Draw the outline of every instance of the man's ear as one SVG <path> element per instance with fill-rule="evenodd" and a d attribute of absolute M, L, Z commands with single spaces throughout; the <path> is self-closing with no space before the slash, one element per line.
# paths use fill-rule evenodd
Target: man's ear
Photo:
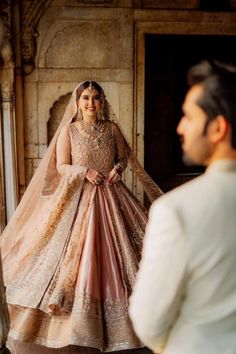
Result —
<path fill-rule="evenodd" d="M 229 132 L 230 125 L 227 119 L 222 115 L 219 115 L 210 123 L 208 132 L 209 134 L 209 138 L 211 141 L 211 142 L 216 144 L 217 143 L 225 139 Z"/>

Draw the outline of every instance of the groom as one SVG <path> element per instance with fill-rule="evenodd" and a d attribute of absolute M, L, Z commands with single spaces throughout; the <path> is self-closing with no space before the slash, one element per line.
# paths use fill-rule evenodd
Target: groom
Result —
<path fill-rule="evenodd" d="M 183 105 L 183 114 L 176 131 L 181 137 L 184 159 L 187 164 L 201 164 L 207 166 L 206 172 L 201 176 L 166 194 L 153 204 L 144 242 L 143 256 L 135 287 L 130 300 L 130 316 L 136 333 L 144 343 L 156 353 L 173 354 L 236 354 L 236 68 L 217 63 L 203 62 L 191 68 L 188 76 L 190 87 Z"/>

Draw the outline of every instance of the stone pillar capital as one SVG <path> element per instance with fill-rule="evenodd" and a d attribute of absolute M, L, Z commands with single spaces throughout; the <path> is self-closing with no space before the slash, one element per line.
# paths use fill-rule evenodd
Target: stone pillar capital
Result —
<path fill-rule="evenodd" d="M 33 22 L 31 22 L 31 23 L 24 27 L 23 29 L 21 43 L 22 44 L 21 49 L 22 53 L 23 65 L 24 72 L 25 74 L 29 74 L 33 71 L 34 67 L 34 61 L 36 50 L 36 40 L 38 36 L 38 32 L 36 31 L 35 26 Z"/>
<path fill-rule="evenodd" d="M 14 72 L 13 68 L 3 68 L 1 69 L 0 70 L 0 86 L 2 101 L 11 101 L 13 100 L 14 92 Z"/>

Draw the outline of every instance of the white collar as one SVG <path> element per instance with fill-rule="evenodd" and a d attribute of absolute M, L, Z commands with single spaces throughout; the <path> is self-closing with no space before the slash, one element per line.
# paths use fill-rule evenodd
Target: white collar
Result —
<path fill-rule="evenodd" d="M 206 171 L 207 173 L 210 172 L 210 173 L 215 172 L 236 172 L 236 160 L 232 159 L 224 159 L 220 160 L 217 160 L 212 163 L 207 167 Z"/>

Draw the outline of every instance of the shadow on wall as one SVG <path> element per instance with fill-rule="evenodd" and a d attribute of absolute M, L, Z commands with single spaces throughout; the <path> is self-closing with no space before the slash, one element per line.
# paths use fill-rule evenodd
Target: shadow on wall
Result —
<path fill-rule="evenodd" d="M 4 36 L 4 26 L 3 21 L 1 16 L 1 12 L 0 14 L 0 50 L 1 52 Z"/>

